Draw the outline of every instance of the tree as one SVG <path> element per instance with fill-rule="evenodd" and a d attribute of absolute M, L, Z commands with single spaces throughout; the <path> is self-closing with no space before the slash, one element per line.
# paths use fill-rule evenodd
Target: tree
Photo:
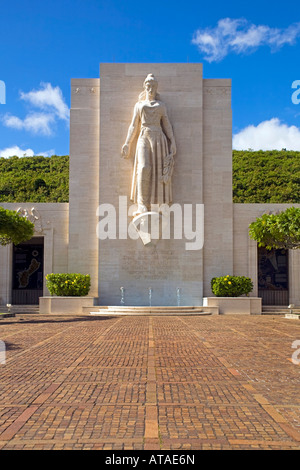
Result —
<path fill-rule="evenodd" d="M 47 185 L 44 179 L 40 178 L 37 178 L 34 182 L 34 190 L 36 191 L 40 188 L 47 188 Z"/>
<path fill-rule="evenodd" d="M 300 249 L 300 208 L 291 207 L 278 214 L 265 214 L 249 225 L 249 234 L 251 238 L 257 241 L 259 247 L 264 247 L 269 250 L 274 249 Z"/>
<path fill-rule="evenodd" d="M 34 233 L 34 224 L 25 218 L 18 215 L 16 211 L 8 210 L 0 207 L 0 245 L 6 245 L 10 243 L 18 244 L 25 241 L 31 239 Z"/>

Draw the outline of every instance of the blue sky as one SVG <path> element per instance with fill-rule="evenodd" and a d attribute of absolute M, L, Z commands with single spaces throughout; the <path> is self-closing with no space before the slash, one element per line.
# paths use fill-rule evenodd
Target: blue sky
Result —
<path fill-rule="evenodd" d="M 98 78 L 100 62 L 202 62 L 204 70 L 204 78 L 232 78 L 233 142 L 235 148 L 284 148 L 300 150 L 300 94 L 300 31 L 300 12 L 296 2 L 255 0 L 251 2 L 231 1 L 202 2 L 198 0 L 149 2 L 132 0 L 123 1 L 119 0 L 53 0 L 46 2 L 34 0 L 9 2 L 0 0 L 0 80 L 6 84 L 6 104 L 0 104 L 0 156 L 8 156 L 11 152 L 20 155 L 28 154 L 63 155 L 69 153 L 69 126 L 70 78 Z"/>

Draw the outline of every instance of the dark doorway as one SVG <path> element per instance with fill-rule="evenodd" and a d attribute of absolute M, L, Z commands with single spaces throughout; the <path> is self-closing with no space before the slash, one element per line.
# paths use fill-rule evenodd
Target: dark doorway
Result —
<path fill-rule="evenodd" d="M 39 297 L 43 295 L 43 274 L 44 252 L 44 241 L 43 237 L 35 237 L 28 241 L 28 242 L 13 246 L 13 267 L 12 271 L 13 275 L 12 284 L 12 305 L 33 305 L 39 303 Z"/>
<path fill-rule="evenodd" d="M 287 306 L 289 303 L 289 290 L 288 267 L 288 250 L 267 250 L 264 248 L 258 248 L 258 294 L 262 299 L 262 305 L 283 305 Z"/>

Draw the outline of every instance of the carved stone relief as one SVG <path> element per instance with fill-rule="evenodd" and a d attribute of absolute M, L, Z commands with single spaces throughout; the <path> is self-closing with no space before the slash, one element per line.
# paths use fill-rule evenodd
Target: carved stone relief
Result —
<path fill-rule="evenodd" d="M 29 212 L 28 209 L 21 207 L 17 209 L 17 213 L 28 220 L 34 224 L 35 230 L 35 231 L 39 233 L 43 231 L 41 215 L 39 213 L 33 206 Z"/>
<path fill-rule="evenodd" d="M 210 95 L 218 95 L 216 96 L 230 95 L 231 93 L 231 88 L 229 87 L 204 87 L 204 93 Z"/>

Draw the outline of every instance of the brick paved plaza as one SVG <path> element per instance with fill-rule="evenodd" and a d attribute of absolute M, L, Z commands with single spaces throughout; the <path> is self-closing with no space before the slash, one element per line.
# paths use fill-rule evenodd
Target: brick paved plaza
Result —
<path fill-rule="evenodd" d="M 0 320 L 0 339 L 6 343 L 6 363 L 0 366 L 0 449 L 54 449 L 115 449 L 187 450 L 208 449 L 300 449 L 300 366 L 292 363 L 292 343 L 300 338 L 300 321 L 287 319 L 280 316 L 165 316 L 90 317 L 19 315 L 14 318 Z"/>

